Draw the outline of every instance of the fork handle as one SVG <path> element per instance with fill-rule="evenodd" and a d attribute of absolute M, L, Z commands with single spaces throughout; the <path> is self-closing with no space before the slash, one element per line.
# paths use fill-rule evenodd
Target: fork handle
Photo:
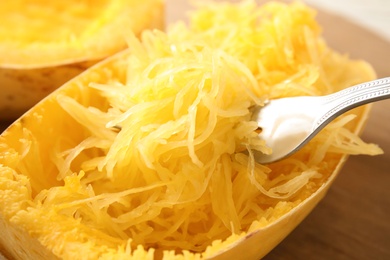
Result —
<path fill-rule="evenodd" d="M 317 128 L 320 125 L 325 124 L 332 120 L 336 117 L 349 110 L 362 105 L 373 102 L 381 100 L 390 98 L 390 77 L 387 77 L 367 82 L 353 86 L 332 94 L 324 96 L 324 104 L 327 109 L 324 112 L 318 119 L 315 124 Z"/>

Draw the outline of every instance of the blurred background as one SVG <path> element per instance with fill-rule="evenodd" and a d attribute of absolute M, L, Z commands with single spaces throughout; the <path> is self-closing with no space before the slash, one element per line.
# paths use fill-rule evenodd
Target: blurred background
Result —
<path fill-rule="evenodd" d="M 351 22 L 373 33 L 377 36 L 386 40 L 389 45 L 390 43 L 390 0 L 311 0 L 299 0 L 330 14 L 342 17 L 346 21 Z M 179 1 L 175 0 L 167 0 L 167 17 L 168 23 L 180 18 L 181 19 L 185 19 L 186 13 L 180 13 L 176 11 L 186 9 L 190 6 L 189 3 L 197 1 L 193 0 Z M 240 0 L 215 0 L 220 1 L 238 2 Z M 270 0 L 256 0 L 261 4 Z M 295 0 L 280 0 L 286 2 L 292 2 Z M 348 37 L 348 32 L 346 32 L 345 37 Z"/>
<path fill-rule="evenodd" d="M 318 19 L 324 31 L 324 36 L 329 45 L 340 52 L 350 56 L 352 58 L 364 59 L 371 63 L 374 67 L 379 77 L 383 77 L 390 76 L 390 67 L 387 60 L 390 58 L 390 0 L 298 0 L 307 4 L 319 10 L 318 15 Z M 197 0 L 167 0 L 167 22 L 168 24 L 177 20 L 186 20 L 187 12 L 182 11 L 191 9 L 191 3 Z M 230 2 L 238 2 L 241 0 L 213 0 L 219 2 L 227 1 Z M 269 0 L 255 0 L 260 4 L 271 1 Z M 297 0 L 276 0 L 276 1 L 293 2 Z"/>
<path fill-rule="evenodd" d="M 332 12 L 336 14 L 344 16 L 347 19 L 352 21 L 361 26 L 371 30 L 375 33 L 386 39 L 390 42 L 390 0 L 341 0 L 337 1 L 323 0 L 304 0 L 304 2 L 323 9 L 323 10 Z"/>

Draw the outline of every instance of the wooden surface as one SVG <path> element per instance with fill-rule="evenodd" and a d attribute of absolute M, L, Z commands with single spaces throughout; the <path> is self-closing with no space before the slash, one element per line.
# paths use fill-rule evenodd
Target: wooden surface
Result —
<path fill-rule="evenodd" d="M 375 104 L 363 135 L 364 140 L 378 144 L 386 151 L 384 155 L 374 157 L 364 156 L 351 156 L 326 196 L 315 209 L 284 241 L 264 258 L 268 260 L 282 259 L 390 259 L 390 123 L 390 99 Z M 377 72 L 379 77 L 390 76 L 390 44 L 373 33 L 347 21 L 343 18 L 323 12 L 319 12 L 319 20 L 324 29 L 325 38 L 332 47 L 355 58 L 363 58 L 372 63 Z M 169 0 L 168 5 L 168 13 L 170 21 L 184 15 L 183 9 L 186 5 L 177 0 Z M 2 122 L 0 126 L 1 132 L 10 122 Z"/>
<path fill-rule="evenodd" d="M 310 4 L 321 9 L 340 15 L 347 19 L 351 20 L 355 23 L 374 32 L 379 34 L 390 42 L 390 32 L 389 28 L 390 24 L 390 1 L 386 0 L 344 0 L 340 1 L 318 0 L 304 0 L 305 2 Z"/>

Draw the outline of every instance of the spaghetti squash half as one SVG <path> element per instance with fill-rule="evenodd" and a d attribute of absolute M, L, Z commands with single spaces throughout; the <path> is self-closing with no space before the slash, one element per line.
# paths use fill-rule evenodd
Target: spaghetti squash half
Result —
<path fill-rule="evenodd" d="M 143 29 L 162 28 L 164 19 L 163 0 L 146 0 L 142 1 L 130 0 L 97 0 L 93 1 L 85 0 L 58 0 L 54 1 L 40 0 L 17 0 L 13 1 L 0 1 L 0 15 L 1 19 L 0 40 L 0 120 L 15 119 L 54 90 L 93 64 L 126 48 L 126 43 L 122 34 L 131 31 L 138 35 Z"/>

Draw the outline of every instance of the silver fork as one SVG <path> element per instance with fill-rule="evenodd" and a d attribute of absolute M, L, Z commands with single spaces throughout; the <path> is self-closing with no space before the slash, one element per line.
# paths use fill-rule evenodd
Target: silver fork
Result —
<path fill-rule="evenodd" d="M 257 151 L 253 151 L 255 159 L 258 163 L 267 164 L 280 160 L 289 156 L 299 150 L 330 122 L 340 115 L 353 108 L 369 103 L 390 98 L 390 77 L 387 77 L 353 86 L 332 94 L 324 96 L 309 96 L 282 98 L 269 101 L 264 107 L 257 107 L 254 109 L 252 119 L 257 122 L 260 129 L 259 137 L 266 141 L 267 146 L 272 147 L 272 153 L 268 155 Z"/>

